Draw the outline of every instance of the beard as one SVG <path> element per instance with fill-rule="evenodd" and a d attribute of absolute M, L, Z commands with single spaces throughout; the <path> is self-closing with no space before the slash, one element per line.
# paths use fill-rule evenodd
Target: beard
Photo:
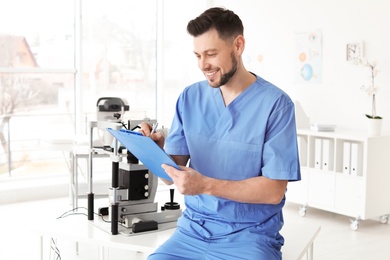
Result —
<path fill-rule="evenodd" d="M 218 88 L 228 83 L 231 78 L 233 77 L 237 70 L 238 63 L 232 51 L 231 55 L 232 67 L 227 73 L 224 74 L 223 73 L 219 82 L 209 82 L 210 86 L 217 88 Z"/>

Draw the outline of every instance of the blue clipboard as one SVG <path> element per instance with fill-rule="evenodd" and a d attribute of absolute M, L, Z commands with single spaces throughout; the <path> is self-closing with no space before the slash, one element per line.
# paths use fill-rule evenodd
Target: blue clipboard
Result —
<path fill-rule="evenodd" d="M 162 149 L 149 137 L 144 136 L 139 132 L 132 131 L 123 129 L 119 130 L 114 130 L 110 128 L 107 128 L 107 131 L 115 137 L 119 143 L 126 147 L 128 151 L 129 151 L 136 157 L 155 175 L 162 178 L 172 181 L 172 179 L 167 175 L 165 171 L 161 166 L 162 164 L 166 164 L 174 167 L 180 170 L 180 168 L 167 153 Z"/>

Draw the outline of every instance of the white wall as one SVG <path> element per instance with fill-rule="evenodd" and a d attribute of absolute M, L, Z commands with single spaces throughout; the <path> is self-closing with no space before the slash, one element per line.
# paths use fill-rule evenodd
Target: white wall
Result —
<path fill-rule="evenodd" d="M 371 61 L 375 61 L 380 72 L 375 80 L 380 89 L 377 95 L 377 113 L 384 117 L 382 127 L 383 133 L 390 133 L 390 2 L 385 0 L 278 0 L 274 1 L 262 0 L 233 0 L 217 1 L 209 1 L 213 6 L 224 6 L 236 12 L 244 22 L 247 43 L 246 52 L 248 56 L 246 67 L 285 90 L 294 100 L 299 100 L 312 123 L 329 123 L 336 124 L 338 128 L 342 128 L 365 131 L 367 130 L 365 114 L 371 112 L 371 103 L 367 94 L 360 89 L 361 85 L 369 83 L 369 72 L 362 69 L 345 61 L 345 51 L 347 43 L 359 41 L 363 41 L 366 58 Z M 294 32 L 308 32 L 313 30 L 320 30 L 322 34 L 322 82 L 318 84 L 294 84 L 294 65 L 295 51 Z M 260 53 L 265 59 L 261 62 L 257 62 L 257 57 Z"/>

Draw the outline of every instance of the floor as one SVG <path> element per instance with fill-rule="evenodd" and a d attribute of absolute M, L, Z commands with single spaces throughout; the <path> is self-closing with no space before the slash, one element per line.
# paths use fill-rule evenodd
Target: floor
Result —
<path fill-rule="evenodd" d="M 284 210 L 285 222 L 309 222 L 321 224 L 321 231 L 314 243 L 314 259 L 318 260 L 377 259 L 383 260 L 390 259 L 390 225 L 381 223 L 377 220 L 366 220 L 361 222 L 357 231 L 351 231 L 349 217 L 309 208 L 305 217 L 298 216 L 299 209 L 298 205 L 287 203 Z M 31 227 L 42 225 L 48 220 L 57 218 L 71 209 L 69 197 L 52 199 L 0 205 L 1 218 L 0 225 L 0 241 L 1 245 L 0 256 L 1 260 L 26 259 L 39 259 L 39 240 L 36 234 L 30 233 Z M 75 244 L 67 241 L 58 241 L 50 246 L 48 238 L 43 249 L 45 259 L 84 260 L 96 260 L 99 252 L 95 246 L 83 244 L 79 244 L 79 254 L 75 255 Z M 128 251 L 110 250 L 108 254 L 108 259 L 131 259 L 131 255 Z M 97 204 L 106 203 L 107 199 L 97 201 Z M 84 207 L 86 201 L 82 199 L 79 204 Z"/>

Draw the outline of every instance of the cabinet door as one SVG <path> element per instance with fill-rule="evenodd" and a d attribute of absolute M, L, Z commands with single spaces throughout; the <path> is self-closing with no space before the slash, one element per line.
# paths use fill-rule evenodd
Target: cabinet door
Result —
<path fill-rule="evenodd" d="M 292 202 L 299 204 L 306 205 L 308 201 L 308 187 L 307 182 L 308 184 L 307 175 L 307 169 L 303 167 L 301 170 L 301 180 L 299 181 L 289 182 L 287 187 L 286 200 Z"/>
<path fill-rule="evenodd" d="M 353 177 L 347 176 L 340 175 L 336 176 L 335 189 L 335 208 L 337 212 L 342 212 L 342 214 L 354 217 L 364 217 L 364 201 L 363 199 L 365 195 L 364 184 L 363 179 L 358 177 Z"/>
<path fill-rule="evenodd" d="M 334 189 L 335 177 L 333 173 L 325 172 L 318 170 L 312 169 L 309 173 L 308 179 L 309 201 L 309 205 L 325 208 L 334 207 Z"/>

